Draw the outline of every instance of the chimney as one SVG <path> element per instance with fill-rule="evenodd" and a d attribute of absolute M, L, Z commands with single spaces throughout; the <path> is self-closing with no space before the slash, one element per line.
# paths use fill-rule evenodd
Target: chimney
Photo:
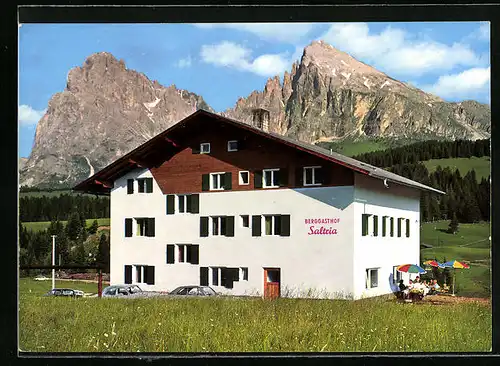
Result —
<path fill-rule="evenodd" d="M 265 132 L 269 132 L 270 112 L 269 110 L 262 108 L 256 108 L 252 110 L 253 116 L 253 126 L 262 130 Z"/>

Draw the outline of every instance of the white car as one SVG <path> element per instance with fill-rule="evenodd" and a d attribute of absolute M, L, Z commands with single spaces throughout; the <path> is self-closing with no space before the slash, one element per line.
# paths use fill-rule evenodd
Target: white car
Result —
<path fill-rule="evenodd" d="M 42 275 L 39 275 L 35 277 L 34 280 L 38 281 L 42 281 L 49 280 L 51 279 L 47 277 Z"/>

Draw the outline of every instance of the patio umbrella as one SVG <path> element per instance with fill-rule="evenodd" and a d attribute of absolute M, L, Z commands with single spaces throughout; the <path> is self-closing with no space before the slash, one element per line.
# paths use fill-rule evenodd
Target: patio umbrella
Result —
<path fill-rule="evenodd" d="M 454 295 L 455 281 L 455 269 L 469 269 L 470 267 L 468 264 L 454 260 L 450 261 L 449 261 L 442 264 L 442 268 L 453 268 L 454 272 L 453 273 L 453 284 L 452 288 L 453 288 L 452 292 L 452 296 L 456 296 Z"/>
<path fill-rule="evenodd" d="M 427 272 L 424 269 L 417 265 L 411 264 L 406 264 L 396 267 L 397 271 L 407 273 L 415 273 L 422 274 Z"/>
<path fill-rule="evenodd" d="M 425 261 L 423 264 L 428 266 L 442 268 L 443 264 L 439 262 L 438 262 L 435 260 L 427 260 L 429 261 Z"/>

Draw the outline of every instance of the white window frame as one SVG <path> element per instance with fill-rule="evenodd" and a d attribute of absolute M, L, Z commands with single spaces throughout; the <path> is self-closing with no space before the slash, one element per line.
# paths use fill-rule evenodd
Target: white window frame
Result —
<path fill-rule="evenodd" d="M 237 149 L 231 149 L 230 145 L 232 144 L 230 143 L 236 143 L 237 145 L 238 141 L 239 140 L 229 140 L 227 144 L 227 151 L 230 152 L 238 151 L 238 147 L 235 148 Z"/>
<path fill-rule="evenodd" d="M 393 284 L 399 284 L 399 282 L 402 278 L 402 273 L 396 270 L 398 266 L 393 266 Z"/>
<path fill-rule="evenodd" d="M 224 216 L 210 216 L 211 220 L 210 221 L 211 230 L 209 230 L 212 236 L 224 236 L 224 235 L 221 230 L 222 224 L 222 219 L 226 217 Z M 217 220 L 217 233 L 214 233 L 214 221 Z"/>
<path fill-rule="evenodd" d="M 280 233 L 275 233 L 276 227 L 276 220 L 281 220 L 281 219 L 280 215 L 263 215 L 263 226 L 264 230 L 263 231 L 263 235 L 268 236 L 280 236 Z M 267 217 L 271 217 L 271 234 L 267 234 L 266 229 L 266 219 Z"/>
<path fill-rule="evenodd" d="M 132 284 L 146 284 L 145 277 L 145 271 L 146 265 L 133 265 L 134 273 Z M 137 281 L 138 273 L 139 271 L 141 276 L 141 281 Z"/>
<path fill-rule="evenodd" d="M 187 196 L 189 195 L 182 194 L 180 195 L 176 195 L 177 197 L 177 203 L 178 213 L 182 214 L 187 213 Z M 181 200 L 183 200 L 184 205 L 184 209 L 181 213 L 180 207 L 180 204 Z"/>
<path fill-rule="evenodd" d="M 315 178 L 315 173 L 316 169 L 320 169 L 322 167 L 320 166 L 309 166 L 303 168 L 303 185 L 306 186 L 320 186 L 323 184 L 321 183 L 316 183 Z M 307 169 L 311 169 L 312 171 L 312 183 L 308 184 L 306 182 L 306 171 Z"/>
<path fill-rule="evenodd" d="M 210 154 L 211 150 L 211 148 L 210 143 L 200 143 L 200 154 Z M 204 147 L 207 147 L 208 145 L 208 151 L 204 151 Z"/>
<path fill-rule="evenodd" d="M 239 171 L 238 175 L 239 181 L 239 185 L 249 185 L 250 180 L 250 176 L 249 171 Z M 246 173 L 248 174 L 248 178 L 247 183 L 244 183 L 242 179 L 242 173 Z"/>
<path fill-rule="evenodd" d="M 224 190 L 224 187 L 216 188 L 214 188 L 213 183 L 213 176 L 218 176 L 218 183 L 219 187 L 221 184 L 221 180 L 220 176 L 223 175 L 225 175 L 225 172 L 216 172 L 214 173 L 210 173 L 210 191 L 219 191 Z"/>
<path fill-rule="evenodd" d="M 138 218 L 134 218 L 134 220 L 136 224 L 135 231 L 133 234 L 133 236 L 144 237 L 146 237 L 146 233 L 145 226 L 146 228 L 145 221 L 143 221 L 143 226 L 141 231 L 140 228 L 140 224 L 138 220 L 146 220 L 148 219 L 145 217 L 136 217 Z M 139 235 L 137 234 L 140 230 L 140 233 Z"/>
<path fill-rule="evenodd" d="M 220 286 L 221 274 L 221 268 L 219 267 L 208 267 L 212 270 L 210 270 L 211 274 L 209 283 L 211 283 L 211 286 Z M 214 280 L 214 274 L 217 279 L 217 284 L 214 284 L 213 278 Z"/>
<path fill-rule="evenodd" d="M 380 287 L 379 286 L 379 269 L 381 268 L 367 268 L 365 271 L 366 279 L 366 283 L 365 285 L 366 289 L 371 289 Z M 372 271 L 377 271 L 377 285 L 372 287 L 371 284 L 371 275 Z"/>
<path fill-rule="evenodd" d="M 265 184 L 267 183 L 265 178 L 266 172 L 271 172 L 271 182 L 275 181 L 274 180 L 274 175 L 276 171 L 280 171 L 280 169 L 278 168 L 274 168 L 270 169 L 263 169 L 262 176 L 262 187 L 265 188 L 277 188 L 280 186 L 278 185 L 269 185 Z"/>
<path fill-rule="evenodd" d="M 239 279 L 242 281 L 248 282 L 248 267 L 240 267 Z M 246 272 L 246 276 L 245 275 Z M 246 279 L 244 278 L 246 277 Z"/>

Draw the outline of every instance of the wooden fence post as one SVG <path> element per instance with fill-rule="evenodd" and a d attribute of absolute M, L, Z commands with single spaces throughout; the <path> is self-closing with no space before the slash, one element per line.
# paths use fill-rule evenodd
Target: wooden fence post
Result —
<path fill-rule="evenodd" d="M 98 284 L 98 297 L 101 298 L 102 296 L 102 269 L 99 269 Z"/>

